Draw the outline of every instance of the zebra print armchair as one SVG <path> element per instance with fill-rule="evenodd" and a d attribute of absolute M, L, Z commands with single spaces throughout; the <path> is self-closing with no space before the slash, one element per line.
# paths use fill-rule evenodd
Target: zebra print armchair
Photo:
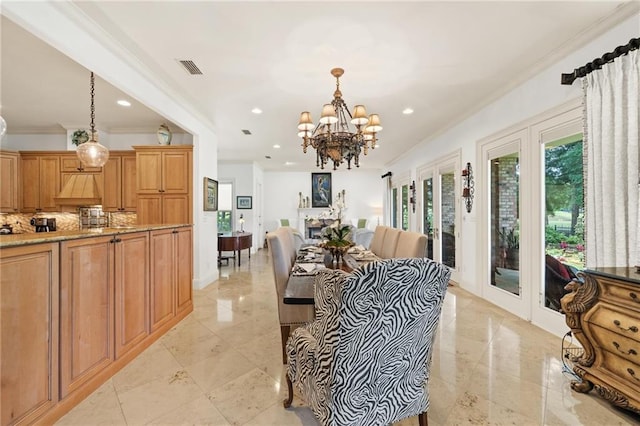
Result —
<path fill-rule="evenodd" d="M 292 388 L 294 384 L 309 405 L 321 425 L 386 425 L 410 416 L 420 415 L 420 424 L 426 425 L 426 412 L 429 406 L 428 381 L 432 347 L 450 274 L 449 269 L 430 259 L 391 259 L 370 263 L 350 274 L 335 270 L 320 271 L 316 276 L 315 287 L 316 320 L 295 330 L 287 341 L 289 398 L 283 403 L 287 408 L 292 400 Z"/>

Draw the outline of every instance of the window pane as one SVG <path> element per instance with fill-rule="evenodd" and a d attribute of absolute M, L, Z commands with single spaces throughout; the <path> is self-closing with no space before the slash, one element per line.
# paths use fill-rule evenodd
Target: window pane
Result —
<path fill-rule="evenodd" d="M 454 172 L 441 174 L 441 234 L 442 236 L 441 243 L 442 263 L 452 268 L 455 268 L 455 217 L 456 211 L 455 188 L 455 181 Z"/>
<path fill-rule="evenodd" d="M 520 295 L 519 272 L 519 157 L 518 153 L 514 153 L 490 160 L 491 178 L 490 206 L 491 222 L 491 252 L 492 256 L 491 279 L 491 284 L 516 295 Z"/>
<path fill-rule="evenodd" d="M 428 178 L 423 181 L 423 233 L 428 236 L 427 251 L 427 258 L 433 259 L 433 178 Z"/>
<path fill-rule="evenodd" d="M 397 228 L 398 223 L 397 220 L 398 195 L 398 191 L 397 188 L 393 188 L 392 190 L 391 209 L 391 226 L 395 228 Z"/>
<path fill-rule="evenodd" d="M 402 229 L 406 231 L 409 226 L 409 221 L 408 192 L 408 185 L 403 185 L 401 189 L 402 191 Z"/>
<path fill-rule="evenodd" d="M 232 225 L 231 218 L 232 216 L 231 211 L 220 211 L 220 209 L 217 213 L 218 232 L 232 232 Z"/>
<path fill-rule="evenodd" d="M 583 155 L 582 134 L 545 144 L 545 282 L 544 286 L 545 300 L 545 307 L 558 311 L 560 310 L 560 299 L 565 293 L 564 286 L 574 277 L 576 272 L 584 268 L 584 242 Z"/>

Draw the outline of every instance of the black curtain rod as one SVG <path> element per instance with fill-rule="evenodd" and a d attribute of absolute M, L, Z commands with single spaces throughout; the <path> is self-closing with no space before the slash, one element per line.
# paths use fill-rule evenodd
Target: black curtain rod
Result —
<path fill-rule="evenodd" d="M 640 48 L 640 38 L 632 38 L 627 45 L 619 46 L 612 52 L 605 53 L 602 57 L 596 59 L 582 67 L 574 69 L 573 73 L 563 73 L 561 77 L 561 85 L 571 85 L 576 79 L 581 78 L 592 72 L 592 71 L 600 69 L 604 64 L 615 61 L 614 59 L 636 49 Z"/>

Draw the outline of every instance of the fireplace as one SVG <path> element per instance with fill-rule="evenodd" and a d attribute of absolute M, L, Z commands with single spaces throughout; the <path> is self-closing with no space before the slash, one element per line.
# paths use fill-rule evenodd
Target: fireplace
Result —
<path fill-rule="evenodd" d="M 320 236 L 322 229 L 333 224 L 335 219 L 311 219 L 304 221 L 305 226 L 305 230 L 304 234 L 306 238 L 313 239 L 320 239 Z"/>

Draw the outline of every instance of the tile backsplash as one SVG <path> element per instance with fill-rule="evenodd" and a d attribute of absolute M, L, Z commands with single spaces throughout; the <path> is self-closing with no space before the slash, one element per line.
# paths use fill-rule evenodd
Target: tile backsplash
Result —
<path fill-rule="evenodd" d="M 35 233 L 35 227 L 30 224 L 30 220 L 34 217 L 39 217 L 56 218 L 56 223 L 57 231 L 63 231 L 76 230 L 80 229 L 79 213 L 69 213 L 46 212 L 37 214 L 25 213 L 13 213 L 0 215 L 0 225 L 8 224 L 12 227 L 14 233 Z M 119 212 L 115 213 L 110 213 L 110 226 L 128 226 L 137 224 L 137 217 L 136 213 L 126 212 Z"/>

